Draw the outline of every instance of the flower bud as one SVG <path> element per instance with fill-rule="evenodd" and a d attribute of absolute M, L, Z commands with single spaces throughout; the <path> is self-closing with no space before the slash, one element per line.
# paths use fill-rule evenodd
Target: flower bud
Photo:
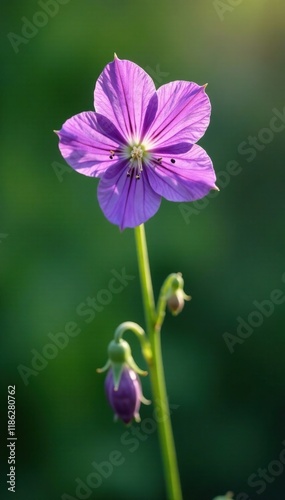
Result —
<path fill-rule="evenodd" d="M 178 315 L 182 310 L 184 308 L 185 300 L 191 300 L 190 296 L 186 295 L 183 289 L 184 285 L 184 281 L 180 273 L 177 273 L 174 280 L 172 282 L 171 287 L 171 291 L 168 296 L 167 305 L 170 311 L 174 315 Z"/>
<path fill-rule="evenodd" d="M 127 424 L 133 420 L 140 421 L 139 411 L 141 403 L 144 398 L 143 398 L 140 380 L 135 371 L 130 368 L 126 365 L 124 365 L 121 374 L 119 385 L 117 389 L 115 387 L 115 382 L 112 367 L 108 372 L 105 382 L 105 392 L 110 405 L 114 411 L 116 419 L 120 419 Z"/>
<path fill-rule="evenodd" d="M 120 419 L 127 424 L 133 420 L 140 421 L 139 411 L 141 403 L 150 404 L 150 402 L 143 397 L 140 380 L 137 374 L 142 375 L 147 375 L 146 371 L 140 369 L 135 362 L 132 356 L 130 345 L 123 338 L 119 338 L 110 342 L 108 348 L 108 360 L 104 367 L 96 371 L 100 373 L 108 370 L 105 382 L 105 391 L 108 400 L 115 413 L 115 419 Z"/>
<path fill-rule="evenodd" d="M 182 290 L 177 290 L 174 294 L 170 296 L 167 302 L 167 305 L 170 311 L 173 315 L 177 315 L 181 312 L 184 307 L 185 301 L 184 294 Z"/>

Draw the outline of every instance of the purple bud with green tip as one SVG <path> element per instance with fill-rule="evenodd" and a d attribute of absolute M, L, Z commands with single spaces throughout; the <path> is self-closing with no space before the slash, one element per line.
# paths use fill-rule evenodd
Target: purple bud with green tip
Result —
<path fill-rule="evenodd" d="M 119 337 L 109 343 L 108 350 L 109 359 L 103 368 L 96 370 L 100 373 L 108 370 L 105 382 L 105 390 L 107 398 L 115 414 L 115 419 L 121 419 L 124 423 L 129 424 L 134 418 L 138 423 L 140 420 L 139 411 L 141 403 L 150 404 L 150 401 L 146 400 L 143 395 L 140 380 L 138 375 L 146 376 L 147 372 L 139 368 L 132 357 L 131 350 L 129 343 Z"/>

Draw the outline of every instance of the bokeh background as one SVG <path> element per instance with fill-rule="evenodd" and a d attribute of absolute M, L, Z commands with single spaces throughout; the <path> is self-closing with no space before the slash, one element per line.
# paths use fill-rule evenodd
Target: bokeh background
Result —
<path fill-rule="evenodd" d="M 64 165 L 53 132 L 71 115 L 93 108 L 93 90 L 96 79 L 115 51 L 120 58 L 133 60 L 151 74 L 157 86 L 178 79 L 207 83 L 213 109 L 211 125 L 200 143 L 208 152 L 220 177 L 220 194 L 197 204 L 175 204 L 164 201 L 157 215 L 146 224 L 155 294 L 168 273 L 182 271 L 191 301 L 178 318 L 167 316 L 163 331 L 163 345 L 168 391 L 184 495 L 194 500 L 208 500 L 231 489 L 239 500 L 280 500 L 284 498 L 285 475 L 279 456 L 285 447 L 284 356 L 285 261 L 284 226 L 285 195 L 284 150 L 285 128 L 285 7 L 283 1 L 186 1 L 74 0 L 53 2 L 53 14 L 40 15 L 48 1 L 13 1 L 1 7 L 1 223 L 0 227 L 1 309 L 1 498 L 11 498 L 6 486 L 7 462 L 7 385 L 16 385 L 17 425 L 16 472 L 16 500 L 67 500 L 80 498 L 158 500 L 166 498 L 156 432 L 152 427 L 153 407 L 142 407 L 142 421 L 148 419 L 137 445 L 120 441 L 126 430 L 120 423 L 113 425 L 112 413 L 104 397 L 103 378 L 94 371 L 106 361 L 106 347 L 117 324 L 128 319 L 144 324 L 133 231 L 121 232 L 104 218 L 96 201 L 97 180 L 81 176 Z M 78 307 L 107 287 L 113 271 L 121 272 L 123 267 L 132 278 L 95 317 L 78 315 Z M 85 480 L 94 469 L 92 463 L 106 461 L 113 450 L 121 451 L 124 461 L 100 486 L 76 495 L 76 477 Z M 52 335 L 63 331 L 73 321 L 81 331 L 64 349 L 47 348 Z M 278 288 L 282 291 L 280 302 L 268 317 L 250 315 L 257 309 L 253 301 L 263 302 Z M 237 336 L 238 316 L 247 322 L 249 316 L 257 325 L 243 342 Z M 28 29 L 23 40 L 24 18 L 45 26 Z M 138 363 L 144 365 L 136 341 L 129 336 Z M 37 358 L 38 370 L 33 370 L 32 356 L 46 352 L 51 359 Z M 230 352 L 224 333 L 237 337 Z M 268 478 L 258 482 L 258 469 L 266 469 Z M 143 379 L 145 397 L 150 397 L 149 380 Z M 235 162 L 235 175 L 223 173 Z M 249 153 L 249 136 L 258 138 Z M 252 486 L 247 481 L 255 473 Z"/>

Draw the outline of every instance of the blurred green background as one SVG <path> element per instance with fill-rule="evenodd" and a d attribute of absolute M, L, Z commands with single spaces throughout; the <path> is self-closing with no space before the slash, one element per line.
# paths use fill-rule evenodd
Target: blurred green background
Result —
<path fill-rule="evenodd" d="M 281 0 L 236 2 L 149 0 L 142 2 L 106 0 L 74 0 L 53 2 L 53 14 L 40 15 L 48 1 L 15 1 L 3 4 L 1 18 L 1 200 L 0 250 L 1 282 L 1 434 L 2 448 L 1 499 L 11 498 L 6 486 L 7 462 L 7 386 L 16 384 L 16 423 L 18 440 L 16 450 L 16 500 L 68 500 L 77 498 L 159 500 L 165 498 L 157 435 L 153 428 L 153 407 L 143 407 L 141 434 L 136 446 L 124 443 L 125 426 L 112 422 L 112 413 L 104 397 L 103 378 L 94 371 L 106 361 L 106 348 L 116 326 L 127 319 L 144 324 L 133 233 L 130 229 L 121 233 L 102 216 L 96 197 L 97 180 L 79 175 L 66 166 L 60 155 L 53 129 L 59 129 L 67 118 L 84 110 L 93 110 L 93 88 L 98 75 L 116 52 L 120 58 L 133 60 L 151 74 L 157 86 L 178 79 L 210 84 L 207 90 L 213 106 L 211 125 L 200 143 L 206 149 L 220 175 L 220 195 L 195 204 L 175 204 L 164 201 L 157 215 L 145 224 L 156 296 L 167 273 L 182 271 L 186 290 L 193 298 L 178 318 L 167 316 L 163 331 L 163 347 L 169 398 L 173 411 L 172 418 L 185 499 L 208 500 L 231 489 L 239 500 L 251 499 L 278 500 L 284 499 L 285 473 L 277 463 L 285 441 L 284 300 L 267 317 L 251 315 L 258 308 L 252 302 L 267 300 L 276 288 L 285 293 L 284 195 L 285 83 L 285 6 Z M 134 277 L 95 317 L 78 315 L 78 307 L 107 287 L 113 270 L 122 271 Z M 85 480 L 94 469 L 91 462 L 105 462 L 113 450 L 121 451 L 124 460 L 102 484 L 76 496 L 76 477 Z M 230 351 L 223 334 L 237 335 L 238 316 L 247 322 L 249 316 L 257 325 L 243 343 L 235 343 Z M 69 322 L 76 322 L 81 332 L 62 349 L 55 347 L 49 335 L 62 333 Z M 48 353 L 49 361 L 37 361 L 42 370 L 31 372 L 33 352 Z M 43 27 L 28 28 L 23 39 L 24 18 Z M 138 364 L 144 365 L 135 339 L 132 343 Z M 269 479 L 258 480 L 259 469 L 266 469 Z M 143 380 L 145 397 L 150 397 L 149 380 Z M 237 174 L 225 173 L 234 159 Z"/>

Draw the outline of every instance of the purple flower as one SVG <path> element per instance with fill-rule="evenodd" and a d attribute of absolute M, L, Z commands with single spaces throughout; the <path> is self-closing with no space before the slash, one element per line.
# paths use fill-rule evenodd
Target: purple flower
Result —
<path fill-rule="evenodd" d="M 128 60 L 119 60 L 116 55 L 114 61 L 108 64 L 99 77 L 95 87 L 94 98 L 95 111 L 83 112 L 67 120 L 59 132 L 59 146 L 61 153 L 72 168 L 85 175 L 100 178 L 98 193 L 99 204 L 107 219 L 122 228 L 138 226 L 156 213 L 160 205 L 161 197 L 178 202 L 191 201 L 204 197 L 212 189 L 217 189 L 215 185 L 216 176 L 210 158 L 202 148 L 195 144 L 203 135 L 208 127 L 211 109 L 210 101 L 205 92 L 205 87 L 192 82 L 176 81 L 162 85 L 157 91 L 151 77 L 140 67 Z"/>
<path fill-rule="evenodd" d="M 130 369 L 126 364 L 121 373 L 119 385 L 116 391 L 114 386 L 115 386 L 112 368 L 109 369 L 105 382 L 105 389 L 107 398 L 111 406 L 115 413 L 115 417 L 120 418 L 123 422 L 127 424 L 131 422 L 133 418 L 137 421 L 140 421 L 139 411 L 141 403 L 144 399 L 142 393 L 140 380 L 134 370 Z"/>

